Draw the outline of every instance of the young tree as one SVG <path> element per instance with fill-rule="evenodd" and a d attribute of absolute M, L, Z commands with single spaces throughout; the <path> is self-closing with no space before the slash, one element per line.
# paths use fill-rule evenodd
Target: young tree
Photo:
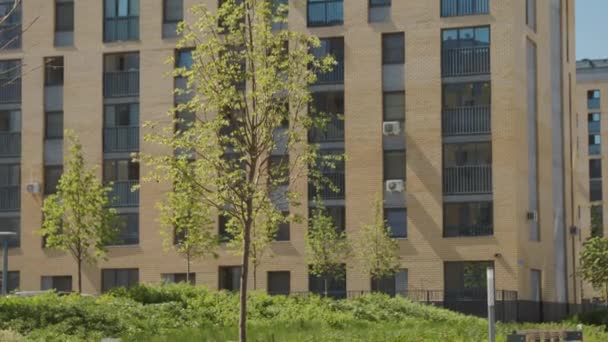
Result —
<path fill-rule="evenodd" d="M 273 30 L 272 22 L 286 22 L 286 5 L 273 14 L 269 0 L 226 0 L 214 14 L 203 5 L 196 5 L 191 10 L 195 22 L 180 24 L 183 34 L 177 48 L 192 48 L 192 67 L 188 69 L 177 69 L 174 75 L 188 78 L 186 91 L 193 95 L 190 101 L 177 107 L 175 112 L 194 112 L 195 120 L 175 132 L 174 127 L 157 122 L 146 125 L 152 130 L 146 136 L 146 141 L 167 147 L 171 150 L 189 151 L 193 173 L 184 171 L 180 158 L 173 155 L 143 155 L 142 160 L 153 168 L 148 180 L 173 182 L 179 178 L 191 189 L 208 212 L 216 212 L 226 217 L 242 257 L 239 329 L 240 341 L 246 341 L 247 294 L 249 270 L 254 239 L 271 235 L 264 229 L 278 222 L 279 213 L 270 196 L 276 188 L 264 181 L 274 168 L 270 163 L 271 156 L 278 146 L 277 141 L 283 141 L 283 150 L 289 154 L 289 185 L 283 196 L 291 207 L 298 204 L 298 195 L 291 187 L 300 178 L 305 179 L 307 166 L 316 158 L 316 148 L 307 144 L 305 133 L 314 123 L 306 114 L 311 97 L 308 86 L 316 81 L 316 73 L 328 71 L 333 65 L 333 58 L 316 59 L 310 52 L 310 48 L 320 46 L 319 40 L 308 35 L 287 30 Z M 281 139 L 274 138 L 281 131 Z"/>
<path fill-rule="evenodd" d="M 374 222 L 371 224 L 362 225 L 354 243 L 356 254 L 362 266 L 362 270 L 371 276 L 372 280 L 377 280 L 392 276 L 399 270 L 400 266 L 399 247 L 397 241 L 391 237 L 390 228 L 384 218 L 383 211 L 383 202 L 378 196 L 374 202 Z"/>
<path fill-rule="evenodd" d="M 605 300 L 608 300 L 608 238 L 599 237 L 595 237 L 584 242 L 583 249 L 580 254 L 580 267 L 579 271 L 583 279 L 591 283 L 596 290 L 604 291 Z"/>
<path fill-rule="evenodd" d="M 344 232 L 339 232 L 332 217 L 328 215 L 325 207 L 320 199 L 315 199 L 315 207 L 311 210 L 312 214 L 309 220 L 309 228 L 305 242 L 307 259 L 310 269 L 310 273 L 323 279 L 323 292 L 326 297 L 328 294 L 328 284 L 330 279 L 340 279 L 345 276 L 343 265 L 350 251 L 349 243 Z"/>
<path fill-rule="evenodd" d="M 603 209 L 602 205 L 597 205 L 599 206 L 592 206 L 591 209 L 591 237 L 602 237 L 604 236 L 603 231 L 603 218 L 602 213 Z"/>
<path fill-rule="evenodd" d="M 115 210 L 109 207 L 110 201 L 108 197 L 109 187 L 105 187 L 97 177 L 95 168 L 87 168 L 84 160 L 81 143 L 73 132 L 67 131 L 65 135 L 70 144 L 65 171 L 58 182 L 57 193 L 49 196 L 44 200 L 43 207 L 44 220 L 42 229 L 38 232 L 45 238 L 47 247 L 70 252 L 77 262 L 78 274 L 78 292 L 82 292 L 82 262 L 95 263 L 98 259 L 106 257 L 106 245 L 116 240 L 117 231 L 114 226 L 116 217 Z"/>

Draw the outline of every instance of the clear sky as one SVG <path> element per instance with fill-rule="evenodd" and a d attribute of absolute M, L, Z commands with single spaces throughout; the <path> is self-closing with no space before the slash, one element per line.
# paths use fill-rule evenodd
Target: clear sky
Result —
<path fill-rule="evenodd" d="M 585 58 L 608 58 L 608 0 L 576 0 L 576 56 L 577 60 Z"/>

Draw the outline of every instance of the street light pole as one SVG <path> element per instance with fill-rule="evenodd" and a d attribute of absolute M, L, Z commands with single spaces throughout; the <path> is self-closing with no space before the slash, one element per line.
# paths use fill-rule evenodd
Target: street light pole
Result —
<path fill-rule="evenodd" d="M 9 241 L 11 237 L 16 236 L 16 232 L 0 232 L 0 239 L 3 243 L 3 260 L 2 265 L 3 263 L 2 274 L 2 288 L 1 295 L 7 295 L 8 291 L 8 257 Z"/>

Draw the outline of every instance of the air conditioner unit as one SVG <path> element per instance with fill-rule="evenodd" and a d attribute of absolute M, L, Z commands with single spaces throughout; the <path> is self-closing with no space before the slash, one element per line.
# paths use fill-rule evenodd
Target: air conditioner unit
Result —
<path fill-rule="evenodd" d="M 383 134 L 386 136 L 392 136 L 399 135 L 401 132 L 401 123 L 398 121 L 389 121 L 383 123 Z"/>
<path fill-rule="evenodd" d="M 391 192 L 403 192 L 405 187 L 404 181 L 402 180 L 387 180 L 386 183 L 386 191 Z"/>
<path fill-rule="evenodd" d="M 26 189 L 28 193 L 36 194 L 40 193 L 40 183 L 34 182 L 26 185 Z"/>
<path fill-rule="evenodd" d="M 536 211 L 528 211 L 526 215 L 527 220 L 530 221 L 534 222 L 538 222 L 538 212 Z"/>

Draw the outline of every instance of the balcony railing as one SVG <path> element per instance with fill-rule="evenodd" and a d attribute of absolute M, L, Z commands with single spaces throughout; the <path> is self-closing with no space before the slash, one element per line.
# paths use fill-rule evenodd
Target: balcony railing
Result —
<path fill-rule="evenodd" d="M 477 224 L 475 225 L 467 225 L 445 226 L 444 229 L 444 237 L 468 237 L 485 236 L 489 236 L 493 235 L 493 228 L 491 224 Z"/>
<path fill-rule="evenodd" d="M 126 126 L 124 127 L 116 127 L 104 128 L 104 152 L 133 152 L 139 150 L 139 126 Z"/>
<path fill-rule="evenodd" d="M 587 102 L 588 109 L 599 109 L 600 107 L 600 99 L 598 98 L 590 98 L 592 99 L 588 99 Z"/>
<path fill-rule="evenodd" d="M 139 16 L 131 16 L 129 17 L 123 17 L 107 18 L 105 19 L 104 34 L 104 41 L 107 42 L 118 41 L 139 40 Z"/>
<path fill-rule="evenodd" d="M 324 200 L 341 200 L 345 198 L 345 176 L 344 172 L 333 172 L 331 173 L 324 173 L 323 177 L 324 176 L 327 181 L 331 182 L 332 186 L 328 184 L 322 184 L 318 189 L 313 183 L 309 183 L 308 189 L 309 195 L 309 200 L 313 200 L 318 194 Z M 338 188 L 333 190 L 333 187 Z"/>
<path fill-rule="evenodd" d="M 590 134 L 595 133 L 599 133 L 601 129 L 601 123 L 598 121 L 591 121 L 589 122 L 588 123 L 588 131 Z"/>
<path fill-rule="evenodd" d="M 321 128 L 313 128 L 309 133 L 309 142 L 313 143 L 334 142 L 344 142 L 344 120 L 337 118 L 333 118 L 328 121 L 325 127 Z"/>
<path fill-rule="evenodd" d="M 21 134 L 17 132 L 0 132 L 0 157 L 19 157 L 21 154 Z"/>
<path fill-rule="evenodd" d="M 445 167 L 443 171 L 443 186 L 444 194 L 456 195 L 457 194 L 473 194 L 492 193 L 492 170 L 491 165 L 468 165 L 466 166 L 459 166 Z"/>
<path fill-rule="evenodd" d="M 104 97 L 120 97 L 139 96 L 139 71 L 118 71 L 116 72 L 104 72 Z"/>
<path fill-rule="evenodd" d="M 601 145 L 589 145 L 589 155 L 600 155 L 601 153 Z"/>
<path fill-rule="evenodd" d="M 446 17 L 463 16 L 474 15 L 489 14 L 489 0 L 441 0 L 441 16 Z"/>
<path fill-rule="evenodd" d="M 343 0 L 336 0 L 314 1 L 308 0 L 307 12 L 308 26 L 311 27 L 330 26 L 343 24 Z"/>
<path fill-rule="evenodd" d="M 140 183 L 135 180 L 133 181 L 114 181 L 113 184 L 112 189 L 108 194 L 111 200 L 111 205 L 115 207 L 131 207 L 139 205 L 139 190 L 133 192 L 132 187 Z"/>
<path fill-rule="evenodd" d="M 4 78 L 0 80 L 0 103 L 4 104 L 13 103 L 21 103 L 21 78 L 15 79 L 8 79 Z"/>
<path fill-rule="evenodd" d="M 3 49 L 17 49 L 21 47 L 22 25 L 20 24 L 0 24 L 0 47 Z"/>
<path fill-rule="evenodd" d="M 450 48 L 444 48 L 442 51 L 442 73 L 443 77 L 452 77 L 490 74 L 490 46 L 482 46 L 480 47 Z"/>
<path fill-rule="evenodd" d="M 490 105 L 480 105 L 478 106 L 467 106 L 444 109 L 443 112 L 443 136 L 449 136 L 470 135 L 487 134 L 491 133 L 491 109 Z"/>
<path fill-rule="evenodd" d="M 332 67 L 334 68 L 330 71 L 325 73 L 317 73 L 317 80 L 316 84 L 344 84 L 344 61 L 337 61 L 337 64 Z"/>
<path fill-rule="evenodd" d="M 590 194 L 590 201 L 602 201 L 603 199 L 602 185 L 602 181 L 601 179 L 599 180 L 590 180 L 590 190 L 589 188 Z"/>
<path fill-rule="evenodd" d="M 20 190 L 19 186 L 0 186 L 0 212 L 11 211 L 16 211 L 20 210 Z"/>

